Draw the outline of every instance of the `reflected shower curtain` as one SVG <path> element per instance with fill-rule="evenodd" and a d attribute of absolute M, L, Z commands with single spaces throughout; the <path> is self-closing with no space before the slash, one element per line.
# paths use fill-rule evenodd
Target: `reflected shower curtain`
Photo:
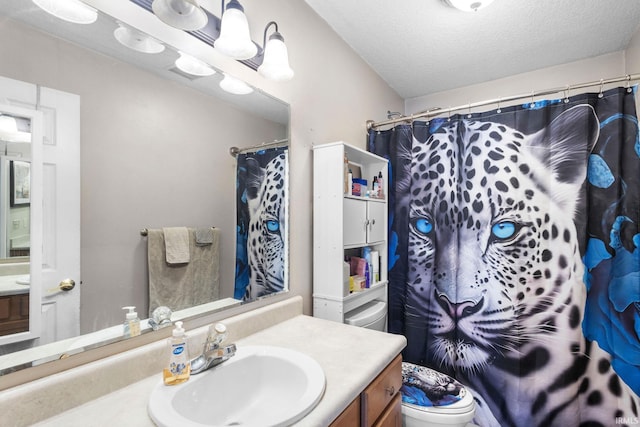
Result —
<path fill-rule="evenodd" d="M 250 153 L 241 153 L 237 155 L 236 206 L 237 219 L 236 226 L 236 260 L 234 298 L 245 301 L 250 301 L 260 297 L 286 289 L 287 254 L 288 182 L 288 147 L 279 147 Z"/>
<path fill-rule="evenodd" d="M 480 113 L 457 115 L 369 133 L 369 150 L 390 160 L 389 253 L 389 330 L 407 337 L 404 360 L 424 365 L 448 374 L 465 384 L 477 399 L 475 422 L 482 426 L 606 426 L 639 424 L 640 364 L 640 145 L 634 88 L 618 88 L 601 93 L 576 95 L 568 99 L 542 101 Z"/>

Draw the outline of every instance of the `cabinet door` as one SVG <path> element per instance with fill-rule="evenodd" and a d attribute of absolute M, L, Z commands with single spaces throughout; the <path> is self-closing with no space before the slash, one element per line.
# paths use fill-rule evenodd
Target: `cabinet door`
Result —
<path fill-rule="evenodd" d="M 401 356 L 397 356 L 385 369 L 363 392 L 361 396 L 362 402 L 362 425 L 369 427 L 373 426 L 376 421 L 383 413 L 399 392 L 402 385 L 402 373 L 401 368 L 402 364 L 402 360 Z"/>
<path fill-rule="evenodd" d="M 401 393 L 398 392 L 382 414 L 375 423 L 373 427 L 402 427 L 402 411 L 401 400 Z"/>
<path fill-rule="evenodd" d="M 387 205 L 385 203 L 375 202 L 367 202 L 367 207 L 368 231 L 367 242 L 370 243 L 383 241 L 385 237 L 385 213 Z"/>
<path fill-rule="evenodd" d="M 330 427 L 354 427 L 360 425 L 360 413 L 361 409 L 360 404 L 360 397 L 358 396 L 330 425 Z"/>
<path fill-rule="evenodd" d="M 343 228 L 343 243 L 345 246 L 352 245 L 362 245 L 366 244 L 367 232 L 367 201 L 345 198 L 344 203 Z M 327 232 L 331 232 L 331 230 L 327 230 Z"/>

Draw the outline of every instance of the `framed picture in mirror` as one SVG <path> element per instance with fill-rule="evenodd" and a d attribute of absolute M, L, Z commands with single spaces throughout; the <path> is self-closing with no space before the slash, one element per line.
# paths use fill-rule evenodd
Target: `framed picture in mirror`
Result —
<path fill-rule="evenodd" d="M 14 160 L 10 162 L 10 207 L 19 206 L 25 206 L 30 204 L 30 163 L 26 161 Z"/>

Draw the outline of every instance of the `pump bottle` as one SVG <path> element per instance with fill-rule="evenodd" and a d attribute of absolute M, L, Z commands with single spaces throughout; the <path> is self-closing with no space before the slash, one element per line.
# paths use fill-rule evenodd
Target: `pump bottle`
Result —
<path fill-rule="evenodd" d="M 126 318 L 124 322 L 123 329 L 123 337 L 128 338 L 140 335 L 140 320 L 138 317 L 137 312 L 135 312 L 135 306 L 128 306 L 121 309 L 130 311 L 126 314 Z"/>
<path fill-rule="evenodd" d="M 190 361 L 187 348 L 187 338 L 184 329 L 182 328 L 183 322 L 177 321 L 171 337 L 168 340 L 169 357 L 167 365 L 163 371 L 163 380 L 165 385 L 176 385 L 187 381 L 190 376 Z"/>

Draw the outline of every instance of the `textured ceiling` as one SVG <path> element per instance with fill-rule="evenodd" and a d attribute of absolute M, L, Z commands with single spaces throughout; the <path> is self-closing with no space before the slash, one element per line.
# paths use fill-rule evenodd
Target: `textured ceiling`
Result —
<path fill-rule="evenodd" d="M 496 0 L 489 6 L 476 12 L 462 12 L 448 6 L 441 0 L 305 0 L 400 96 L 406 99 L 429 94 L 618 51 L 624 50 L 640 25 L 640 0 Z"/>

